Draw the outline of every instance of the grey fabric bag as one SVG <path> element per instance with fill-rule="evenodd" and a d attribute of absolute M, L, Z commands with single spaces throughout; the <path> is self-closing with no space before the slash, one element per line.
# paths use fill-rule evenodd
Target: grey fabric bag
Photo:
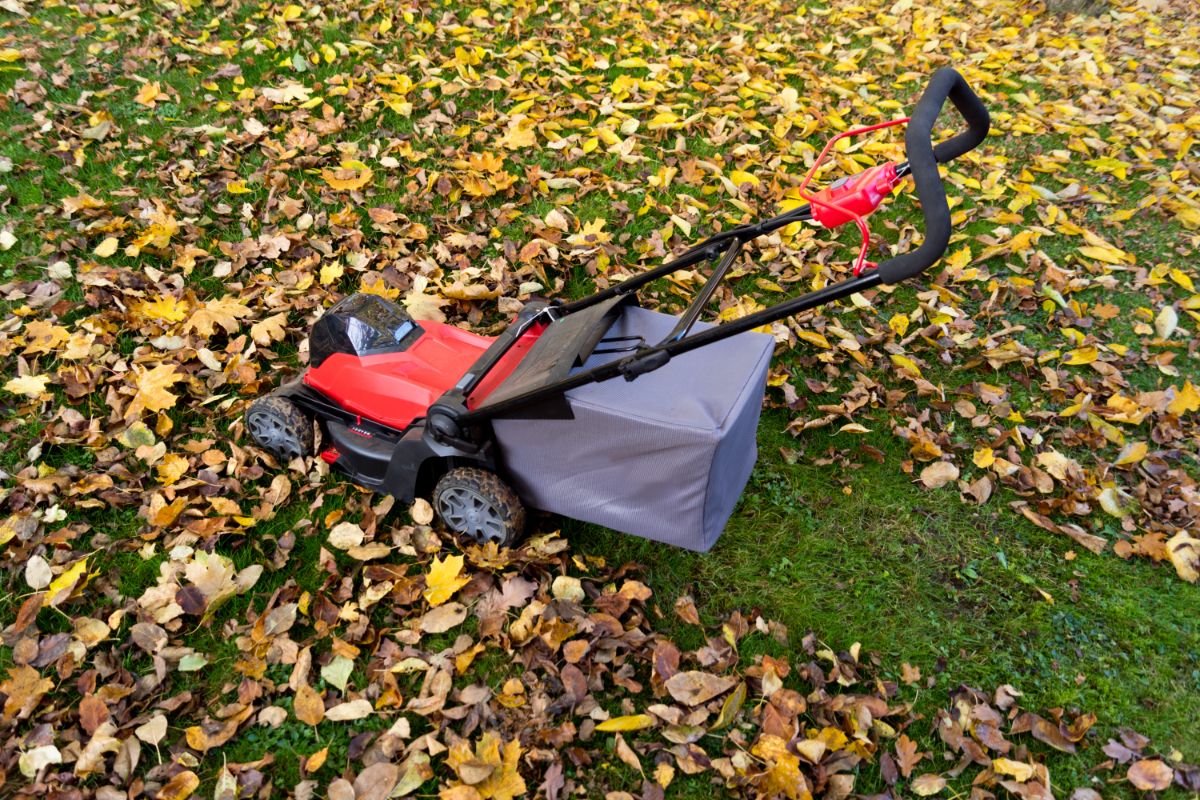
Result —
<path fill-rule="evenodd" d="M 496 419 L 493 424 L 507 474 L 525 503 L 533 507 L 689 549 L 707 552 L 719 537 L 749 477 L 757 456 L 756 432 L 774 339 L 762 333 L 743 333 L 673 358 L 666 366 L 628 382 L 620 378 L 576 388 L 566 394 L 575 419 Z M 647 343 L 657 343 L 671 331 L 678 318 L 631 306 L 610 328 L 606 337 L 642 336 Z M 584 370 L 622 356 L 617 354 L 593 354 L 583 366 Z"/>

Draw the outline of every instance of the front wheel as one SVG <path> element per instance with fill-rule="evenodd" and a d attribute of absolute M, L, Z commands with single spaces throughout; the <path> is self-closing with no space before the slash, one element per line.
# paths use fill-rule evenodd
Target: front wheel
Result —
<path fill-rule="evenodd" d="M 314 441 L 312 420 L 289 399 L 277 396 L 267 396 L 255 401 L 246 412 L 245 419 L 246 426 L 253 439 L 259 446 L 286 461 L 312 454 Z"/>
<path fill-rule="evenodd" d="M 522 533 L 525 521 L 525 510 L 517 494 L 494 473 L 478 468 L 462 467 L 450 470 L 437 482 L 433 495 L 434 507 L 442 520 L 452 531 L 466 536 L 480 543 L 493 542 L 501 546 L 511 546 Z"/>

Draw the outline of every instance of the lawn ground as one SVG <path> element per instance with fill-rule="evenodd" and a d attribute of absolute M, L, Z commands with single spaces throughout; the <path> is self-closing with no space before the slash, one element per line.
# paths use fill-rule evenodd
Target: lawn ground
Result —
<path fill-rule="evenodd" d="M 1020 707 L 1068 725 L 1091 713 L 1096 724 L 1070 755 L 1018 730 L 1009 758 L 1048 769 L 1058 796 L 1086 785 L 1110 797 L 1139 791 L 1101 746 L 1127 728 L 1153 742 L 1129 749 L 1176 766 L 1200 759 L 1200 595 L 1168 543 L 1199 524 L 1195 262 L 1200 221 L 1194 8 L 1146 2 L 1090 13 L 1050 13 L 1036 3 L 999 2 L 980 9 L 904 0 L 878 11 L 847 3 L 647 4 L 299 4 L 232 1 L 218 3 L 0 4 L 0 432 L 0 553 L 5 791 L 28 797 L 66 788 L 99 796 L 276 795 L 373 794 L 366 767 L 393 763 L 419 797 L 554 793 L 554 764 L 571 792 L 843 796 L 842 770 L 856 793 L 967 795 L 976 776 L 992 791 L 1043 797 L 1040 774 L 998 785 L 996 773 L 960 772 L 934 725 L 959 686 L 1019 689 Z M 781 324 L 759 436 L 760 460 L 728 529 L 710 553 L 696 554 L 542 514 L 521 554 L 469 553 L 456 600 L 432 602 L 433 570 L 459 548 L 314 463 L 281 466 L 252 447 L 239 420 L 247 403 L 305 365 L 307 326 L 336 298 L 361 289 L 386 295 L 420 315 L 491 333 L 532 292 L 575 298 L 721 229 L 786 205 L 826 135 L 900 115 L 937 65 L 958 66 L 993 111 L 994 133 L 982 149 L 946 170 L 957 226 L 948 257 L 925 277 Z M 725 319 L 844 276 L 854 240 L 804 228 L 764 242 L 712 304 Z M 618 737 L 592 726 L 680 699 L 663 687 L 660 641 L 674 642 L 686 669 L 745 680 L 751 699 L 724 733 L 722 696 L 700 706 L 703 750 L 718 763 L 692 774 L 668 710 Z M 579 663 L 595 712 L 563 712 L 568 656 L 516 633 L 527 622 L 552 641 L 554 620 L 588 632 L 634 577 L 653 593 L 615 614 L 625 631 Z M 919 238 L 918 207 L 905 193 L 872 220 L 882 243 Z M 777 668 L 784 687 L 809 699 L 779 751 L 767 689 Z M 912 705 L 864 733 L 841 704 L 860 694 Z M 902 156 L 899 136 L 836 152 L 837 170 Z M 484 611 L 516 575 L 536 586 L 493 630 Z M 644 292 L 646 304 L 676 310 L 701 277 L 685 275 Z M 836 675 L 859 644 L 863 679 L 824 690 L 806 664 L 820 661 Z M 881 756 L 901 753 L 900 733 L 929 756 L 898 781 Z M 417 704 L 431 696 L 453 706 L 478 684 L 491 698 L 459 716 Z M 331 545 L 331 532 L 346 522 L 387 555 Z M 554 576 L 582 579 L 588 600 L 564 612 Z M 829 742 L 825 760 L 796 761 L 795 746 L 807 737 Z M 470 615 L 444 631 L 428 616 L 461 600 Z M 480 743 L 492 729 L 520 755 L 510 760 Z M 1194 774 L 1177 766 L 1173 793 L 1195 793 Z M 672 610 L 684 595 L 695 601 L 700 627 Z M 955 469 L 947 483 L 921 477 L 942 463 Z M 947 789 L 911 778 L 946 773 Z M 539 538 L 560 529 L 568 551 Z"/>

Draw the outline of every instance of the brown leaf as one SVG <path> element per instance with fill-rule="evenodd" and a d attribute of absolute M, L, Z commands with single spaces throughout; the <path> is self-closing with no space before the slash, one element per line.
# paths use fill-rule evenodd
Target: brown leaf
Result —
<path fill-rule="evenodd" d="M 913 780 L 910 784 L 913 792 L 919 796 L 929 796 L 937 794 L 945 788 L 947 784 L 946 779 L 940 775 L 931 773 L 926 773 Z"/>
<path fill-rule="evenodd" d="M 297 719 L 306 724 L 313 726 L 320 724 L 325 719 L 325 707 L 324 702 L 320 695 L 306 683 L 302 683 L 296 691 L 294 700 L 293 711 Z"/>
<path fill-rule="evenodd" d="M 902 733 L 898 738 L 895 746 L 897 763 L 902 777 L 909 778 L 913 769 L 924 757 L 924 753 L 918 751 L 918 745 L 906 735 Z"/>
<path fill-rule="evenodd" d="M 1127 769 L 1127 777 L 1136 788 L 1142 791 L 1163 791 L 1171 785 L 1174 773 L 1172 769 L 1160 759 L 1153 758 L 1138 760 Z"/>
<path fill-rule="evenodd" d="M 675 700 L 690 706 L 699 705 L 733 688 L 738 682 L 733 678 L 713 675 L 702 671 L 690 671 L 677 673 L 667 680 L 665 685 L 668 691 Z"/>
<path fill-rule="evenodd" d="M 47 678 L 42 678 L 37 670 L 28 666 L 14 666 L 9 669 L 8 678 L 0 684 L 0 692 L 7 696 L 4 706 L 2 719 L 6 722 L 16 719 L 23 719 L 28 717 L 40 702 L 44 695 L 54 687 L 54 682 Z"/>
<path fill-rule="evenodd" d="M 923 469 L 920 475 L 920 479 L 926 488 L 937 489 L 959 478 L 959 468 L 949 461 L 936 461 Z"/>
<path fill-rule="evenodd" d="M 378 762 L 367 767 L 354 779 L 353 786 L 356 800 L 387 800 L 401 778 L 401 771 L 399 765 L 386 762 Z"/>

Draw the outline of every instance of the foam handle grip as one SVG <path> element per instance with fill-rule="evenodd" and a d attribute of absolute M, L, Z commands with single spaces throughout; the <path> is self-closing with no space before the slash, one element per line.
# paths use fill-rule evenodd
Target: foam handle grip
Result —
<path fill-rule="evenodd" d="M 933 75 L 912 113 L 905 135 L 906 153 L 925 221 L 925 239 L 917 250 L 898 256 L 879 265 L 877 271 L 883 283 L 894 284 L 916 276 L 940 259 L 948 246 L 951 229 L 950 213 L 937 164 L 951 161 L 975 148 L 986 138 L 990 127 L 989 113 L 983 103 L 958 72 L 946 66 Z M 947 99 L 951 101 L 967 123 L 968 129 L 934 146 L 931 140 L 933 129 L 941 110 Z"/>

